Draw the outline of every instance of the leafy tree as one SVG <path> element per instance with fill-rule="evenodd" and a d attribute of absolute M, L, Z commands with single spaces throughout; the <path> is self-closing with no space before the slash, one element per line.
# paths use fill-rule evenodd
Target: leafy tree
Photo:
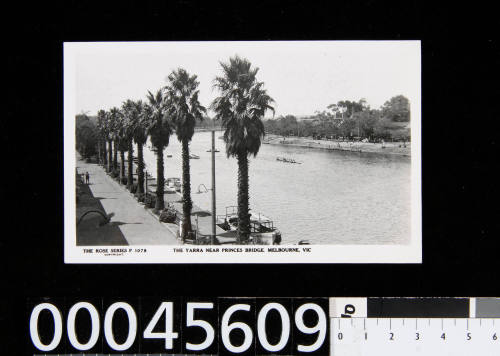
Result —
<path fill-rule="evenodd" d="M 183 176 L 182 183 L 183 207 L 182 230 L 181 238 L 185 239 L 192 230 L 191 218 L 192 204 L 191 196 L 190 173 L 189 144 L 193 136 L 196 123 L 203 120 L 203 114 L 206 114 L 206 109 L 200 103 L 198 99 L 199 94 L 197 76 L 189 74 L 186 70 L 179 68 L 171 73 L 168 77 L 168 83 L 166 90 L 168 101 L 168 112 L 175 130 L 178 139 L 182 145 L 182 172 Z"/>
<path fill-rule="evenodd" d="M 360 129 L 360 136 L 372 139 L 375 131 L 375 126 L 379 118 L 379 112 L 376 110 L 366 110 L 355 114 L 355 120 L 357 124 Z"/>
<path fill-rule="evenodd" d="M 353 118 L 345 118 L 340 125 L 340 131 L 343 137 L 351 137 L 355 134 L 354 133 L 357 128 L 357 123 L 355 119 Z"/>
<path fill-rule="evenodd" d="M 76 115 L 76 146 L 77 150 L 81 153 L 84 158 L 90 158 L 96 154 L 96 148 L 98 140 L 98 131 L 96 125 L 91 121 L 90 121 L 88 116 L 84 114 Z"/>
<path fill-rule="evenodd" d="M 287 116 L 282 116 L 278 119 L 281 129 L 283 136 L 289 136 L 294 134 L 297 133 L 298 129 L 298 125 L 296 117 L 292 115 L 285 115 Z"/>
<path fill-rule="evenodd" d="M 381 109 L 382 111 L 382 116 L 396 122 L 410 122 L 410 104 L 408 99 L 402 95 L 398 95 L 385 102 Z"/>
<path fill-rule="evenodd" d="M 164 167 L 163 150 L 168 146 L 171 133 L 172 133 L 171 124 L 167 116 L 167 109 L 165 101 L 163 97 L 162 90 L 158 90 L 156 94 L 152 94 L 149 90 L 147 95 L 148 103 L 145 107 L 146 114 L 149 120 L 148 130 L 157 160 L 157 177 L 156 200 L 155 210 L 159 211 L 163 210 L 165 206 L 164 201 L 164 186 L 165 182 L 164 173 Z"/>
<path fill-rule="evenodd" d="M 274 102 L 263 87 L 265 83 L 257 81 L 258 68 L 253 68 L 248 60 L 235 56 L 226 63 L 221 62 L 222 74 L 214 79 L 214 88 L 218 90 L 220 94 L 213 102 L 211 108 L 216 112 L 216 119 L 220 120 L 225 131 L 223 137 L 226 144 L 227 157 L 232 156 L 237 158 L 238 168 L 238 241 L 243 244 L 250 238 L 249 192 L 248 159 L 250 155 L 257 155 L 265 132 L 262 118 L 267 110 L 272 110 L 274 115 L 274 109 L 270 104 Z"/>
<path fill-rule="evenodd" d="M 340 111 L 344 112 L 343 117 L 343 118 L 350 117 L 355 113 L 369 109 L 369 107 L 367 104 L 366 99 L 362 98 L 358 102 L 346 100 L 339 101 L 336 105 L 334 104 L 328 106 L 328 108 L 335 109 L 338 111 Z"/>

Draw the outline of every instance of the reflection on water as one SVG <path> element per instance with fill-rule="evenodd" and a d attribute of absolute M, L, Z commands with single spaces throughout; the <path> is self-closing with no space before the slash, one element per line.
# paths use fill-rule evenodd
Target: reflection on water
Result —
<path fill-rule="evenodd" d="M 410 242 L 410 213 L 411 209 L 410 158 L 406 157 L 324 150 L 270 145 L 262 145 L 258 157 L 250 159 L 250 206 L 253 212 L 260 212 L 271 218 L 282 233 L 283 244 L 291 244 L 306 239 L 316 244 L 405 244 Z M 196 194 L 199 185 L 203 184 L 209 188 L 211 183 L 211 153 L 205 152 L 211 148 L 211 135 L 208 131 L 194 134 L 189 150 L 201 158 L 190 160 L 191 172 L 192 196 L 194 203 L 204 209 L 210 210 L 210 193 Z M 226 157 L 224 142 L 217 138 L 222 133 L 216 132 L 216 141 L 216 171 L 217 214 L 223 214 L 226 206 L 237 204 L 237 159 Z M 172 137 L 169 145 L 165 150 L 165 177 L 181 177 L 181 147 L 176 137 Z M 144 153 L 147 170 L 156 177 L 156 156 L 145 147 Z M 292 158 L 303 164 L 293 164 L 276 161 L 277 156 Z"/>

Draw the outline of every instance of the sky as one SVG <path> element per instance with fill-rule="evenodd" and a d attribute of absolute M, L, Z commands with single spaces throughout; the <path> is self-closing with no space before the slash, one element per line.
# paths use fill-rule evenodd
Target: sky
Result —
<path fill-rule="evenodd" d="M 364 97 L 372 108 L 378 108 L 386 101 L 396 95 L 404 95 L 413 103 L 420 103 L 420 41 L 261 41 L 257 42 L 112 42 L 64 43 L 65 95 L 71 95 L 74 103 L 75 114 L 83 112 L 94 116 L 100 108 L 107 110 L 114 106 L 118 107 L 127 99 L 144 99 L 148 90 L 155 91 L 167 84 L 166 79 L 171 71 L 180 67 L 198 76 L 201 104 L 208 107 L 218 93 L 212 87 L 214 77 L 221 74 L 220 64 L 236 54 L 247 59 L 259 69 L 257 79 L 265 83 L 265 88 L 275 101 L 276 116 L 291 114 L 298 116 L 310 115 L 317 111 L 325 110 L 328 105 L 343 100 L 358 100 Z"/>

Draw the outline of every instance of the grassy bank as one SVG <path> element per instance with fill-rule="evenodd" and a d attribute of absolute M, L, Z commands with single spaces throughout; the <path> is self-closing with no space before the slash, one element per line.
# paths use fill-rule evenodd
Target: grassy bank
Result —
<path fill-rule="evenodd" d="M 343 141 L 331 140 L 319 140 L 306 137 L 284 137 L 271 134 L 266 136 L 264 142 L 265 144 L 282 145 L 320 149 L 359 152 L 365 152 L 383 154 L 391 154 L 405 156 L 411 156 L 411 144 L 409 143 L 404 144 L 400 142 L 389 142 L 382 144 L 378 143 Z"/>

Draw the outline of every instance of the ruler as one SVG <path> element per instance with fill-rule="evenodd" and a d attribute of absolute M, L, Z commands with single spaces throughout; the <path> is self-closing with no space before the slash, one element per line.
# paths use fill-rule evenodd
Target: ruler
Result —
<path fill-rule="evenodd" d="M 424 355 L 428 356 L 449 355 L 459 356 L 463 355 L 500 356 L 500 344 L 498 340 L 500 336 L 500 319 L 496 318 L 487 319 L 475 318 L 352 318 L 331 318 L 331 356 L 380 355 L 388 356 L 393 355 Z"/>
<path fill-rule="evenodd" d="M 494 298 L 330 298 L 330 355 L 335 356 L 403 355 L 408 356 L 416 355 L 437 356 L 451 355 L 455 356 L 476 355 L 487 356 L 500 355 L 500 299 Z"/>

